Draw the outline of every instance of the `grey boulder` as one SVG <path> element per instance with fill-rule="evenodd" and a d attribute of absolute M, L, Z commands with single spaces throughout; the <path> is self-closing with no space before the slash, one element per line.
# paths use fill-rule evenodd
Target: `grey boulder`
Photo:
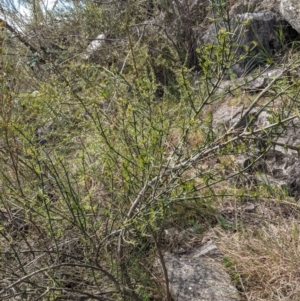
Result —
<path fill-rule="evenodd" d="M 299 18 L 300 12 L 300 1 L 298 0 L 281 0 L 280 7 L 280 12 L 283 18 L 299 33 L 300 33 L 300 16 Z"/>
<path fill-rule="evenodd" d="M 170 289 L 171 294 L 174 300 L 179 301 L 238 301 L 240 298 L 236 288 L 231 283 L 230 277 L 225 271 L 223 266 L 218 258 L 220 254 L 216 246 L 211 242 L 210 242 L 199 249 L 195 249 L 192 254 L 182 256 L 174 254 L 165 253 L 164 257 L 169 279 Z"/>
<path fill-rule="evenodd" d="M 268 58 L 273 57 L 276 52 L 280 51 L 282 46 L 280 43 L 277 32 L 282 22 L 278 16 L 279 15 L 269 12 L 260 12 L 258 13 L 244 13 L 232 17 L 229 23 L 223 22 L 216 24 L 212 24 L 204 33 L 200 39 L 203 44 L 212 43 L 210 44 L 215 44 L 219 43 L 217 36 L 219 30 L 224 29 L 232 36 L 232 42 L 233 47 L 236 47 L 235 56 L 236 63 L 229 68 L 239 77 L 248 73 L 256 67 L 266 63 Z"/>

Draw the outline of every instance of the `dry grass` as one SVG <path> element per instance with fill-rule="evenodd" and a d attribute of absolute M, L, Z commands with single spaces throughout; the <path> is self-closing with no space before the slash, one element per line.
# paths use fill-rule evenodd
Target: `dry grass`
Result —
<path fill-rule="evenodd" d="M 266 201 L 265 200 L 250 203 L 234 202 L 230 204 L 226 204 L 227 209 L 223 216 L 236 226 L 236 230 L 226 230 L 219 226 L 211 230 L 208 235 L 212 237 L 224 255 L 224 263 L 245 299 L 251 301 L 268 300 L 283 300 L 296 301 L 300 300 L 300 219 L 299 220 L 300 207 L 298 204 L 286 202 L 282 203 L 278 201 Z"/>

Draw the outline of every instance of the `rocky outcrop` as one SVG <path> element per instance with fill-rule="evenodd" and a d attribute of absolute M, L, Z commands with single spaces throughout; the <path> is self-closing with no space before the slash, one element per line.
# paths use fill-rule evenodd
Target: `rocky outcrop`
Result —
<path fill-rule="evenodd" d="M 236 80 L 225 80 L 220 83 L 217 88 L 217 91 L 221 93 L 231 92 L 235 90 L 236 89 L 241 89 L 245 91 L 246 92 L 258 92 L 265 88 L 270 82 L 273 79 L 277 76 L 283 75 L 283 71 L 280 69 L 270 69 L 266 68 L 266 70 L 261 73 L 257 75 L 254 74 L 239 78 Z"/>
<path fill-rule="evenodd" d="M 231 283 L 230 277 L 225 271 L 221 263 L 220 253 L 216 245 L 211 241 L 210 241 L 198 249 L 194 249 L 192 253 L 180 256 L 175 254 L 165 253 L 164 257 L 169 279 L 170 289 L 171 294 L 174 300 L 179 301 L 201 301 L 236 301 L 240 300 L 237 290 Z"/>
<path fill-rule="evenodd" d="M 280 7 L 280 12 L 283 18 L 295 29 L 300 33 L 300 16 L 299 18 L 300 12 L 300 4 L 299 0 L 281 0 Z"/>
<path fill-rule="evenodd" d="M 183 57 L 179 58 L 190 68 L 200 72 L 199 61 L 199 54 L 196 47 L 208 43 L 216 43 L 216 37 L 219 30 L 224 27 L 233 37 L 233 48 L 236 48 L 236 63 L 230 67 L 230 71 L 239 77 L 246 74 L 259 65 L 265 64 L 267 60 L 282 51 L 283 43 L 287 43 L 292 40 L 289 36 L 296 34 L 289 29 L 288 21 L 295 29 L 299 30 L 300 18 L 297 26 L 297 16 L 296 12 L 300 5 L 296 0 L 232 0 L 228 2 L 228 8 L 230 19 L 230 25 L 223 22 L 211 25 L 211 21 L 217 14 L 210 5 L 208 0 L 190 0 L 186 1 L 178 1 L 169 6 L 158 6 L 155 14 L 150 14 L 143 32 L 143 36 L 148 37 L 149 53 L 151 58 L 161 54 L 156 50 L 161 48 L 161 42 L 158 38 L 157 28 L 164 28 L 168 37 L 175 36 L 178 43 L 177 47 L 183 51 L 177 53 Z M 116 35 L 112 32 L 107 34 L 100 34 L 90 42 L 82 56 L 83 59 L 110 66 L 116 62 L 121 61 L 117 66 L 123 72 L 127 64 L 126 49 L 126 40 L 113 38 Z M 151 64 L 155 74 L 162 73 L 159 66 Z M 139 43 L 143 38 L 140 32 L 132 31 L 133 35 L 138 35 Z M 163 79 L 166 83 L 157 79 L 163 86 L 170 81 Z M 114 54 L 113 49 L 119 48 L 118 53 Z"/>
<path fill-rule="evenodd" d="M 300 161 L 299 157 L 300 133 L 300 123 L 299 119 L 294 119 L 288 123 L 281 133 L 276 133 L 274 144 L 265 155 L 244 174 L 249 176 L 252 182 L 263 183 L 272 186 L 277 186 L 286 191 L 288 195 L 298 200 L 300 199 Z M 245 111 L 245 107 L 243 105 L 231 106 L 224 104 L 217 109 L 213 115 L 213 126 L 215 129 L 222 130 L 222 127 L 227 128 L 238 122 L 242 117 Z M 259 144 L 257 146 L 257 150 L 253 152 L 253 148 L 250 153 L 245 153 L 241 155 L 236 155 L 236 161 L 243 169 L 249 166 L 249 160 L 257 158 L 260 154 Z M 269 118 L 271 117 L 269 113 L 263 111 L 259 115 L 254 125 L 257 128 L 261 128 L 269 125 L 270 123 Z M 237 176 L 236 181 L 240 184 Z M 256 109 L 252 111 L 255 113 Z"/>
<path fill-rule="evenodd" d="M 105 38 L 106 38 L 104 34 L 99 34 L 96 38 L 91 41 L 86 49 L 85 53 L 83 55 L 83 59 L 85 59 L 86 60 L 91 58 L 95 53 L 95 52 L 99 51 L 101 47 L 104 47 L 105 43 Z"/>
<path fill-rule="evenodd" d="M 279 12 L 280 0 L 232 0 L 233 4 L 230 9 L 230 15 L 233 16 L 238 14 L 242 14 L 248 12 L 248 13 L 267 12 L 272 12 L 278 14 L 279 14 Z"/>
<path fill-rule="evenodd" d="M 282 47 L 281 43 L 279 39 L 278 31 L 282 22 L 276 14 L 269 12 L 261 13 L 245 13 L 237 15 L 231 19 L 229 24 L 222 22 L 210 26 L 203 35 L 201 39 L 203 44 L 212 43 L 219 43 L 217 36 L 218 30 L 225 28 L 227 32 L 230 30 L 233 34 L 232 47 L 236 48 L 235 53 L 236 63 L 231 66 L 232 71 L 238 76 L 249 73 L 253 68 L 266 63 L 267 59 L 274 56 L 274 54 L 280 51 Z M 239 59 L 244 55 L 245 59 Z"/>

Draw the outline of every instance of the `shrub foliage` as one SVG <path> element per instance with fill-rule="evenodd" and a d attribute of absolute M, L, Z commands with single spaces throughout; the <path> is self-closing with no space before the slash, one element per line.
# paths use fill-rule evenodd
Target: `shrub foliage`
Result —
<path fill-rule="evenodd" d="M 234 54 L 239 45 L 229 27 L 220 31 L 215 44 L 197 45 L 196 31 L 192 28 L 208 14 L 212 15 L 211 22 L 229 21 L 226 1 L 212 1 L 190 11 L 179 1 L 129 1 L 73 1 L 72 5 L 46 12 L 42 9 L 32 15 L 24 27 L 24 38 L 36 33 L 30 42 L 36 53 L 16 37 L 12 37 L 5 22 L 1 23 L 0 166 L 0 295 L 2 300 L 149 300 L 153 298 L 171 300 L 163 257 L 163 253 L 168 247 L 163 240 L 164 229 L 172 227 L 185 228 L 199 223 L 204 230 L 217 221 L 212 201 L 229 196 L 241 198 L 247 194 L 259 196 L 259 191 L 254 191 L 249 187 L 237 188 L 228 180 L 243 175 L 275 144 L 279 134 L 298 116 L 297 101 L 299 90 L 299 79 L 288 74 L 298 66 L 299 60 L 294 49 L 290 50 L 288 63 L 280 65 L 284 72 L 270 81 L 262 91 L 253 95 L 245 106 L 243 118 L 234 124 L 215 126 L 212 111 L 233 96 L 242 99 L 242 87 L 238 85 L 232 90 L 220 92 L 220 85 L 232 65 L 239 59 Z M 102 48 L 89 59 L 83 59 L 84 49 L 97 31 L 106 37 Z M 268 111 L 270 124 L 263 128 L 254 128 L 254 122 L 262 111 Z M 239 166 L 235 161 L 235 155 L 246 153 L 250 158 L 248 166 Z M 155 265 L 158 259 L 161 271 Z"/>

